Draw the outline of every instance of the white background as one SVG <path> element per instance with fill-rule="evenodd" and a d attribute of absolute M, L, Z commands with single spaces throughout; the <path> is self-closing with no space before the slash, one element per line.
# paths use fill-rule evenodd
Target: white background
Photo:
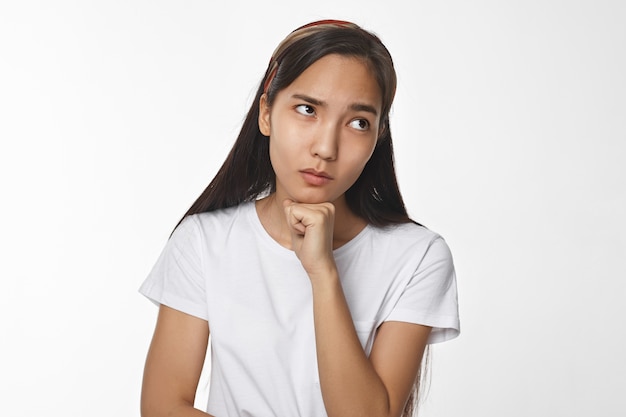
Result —
<path fill-rule="evenodd" d="M 626 416 L 626 235 L 626 3 L 619 1 L 290 1 L 2 1 L 0 8 L 0 352 L 0 401 L 3 415 L 137 416 L 142 369 L 157 309 L 136 292 L 176 222 L 213 176 L 231 146 L 274 46 L 296 26 L 325 17 L 352 20 L 379 34 L 394 56 L 400 81 L 392 122 L 400 184 L 412 217 L 445 236 L 456 258 L 463 332 L 458 339 L 433 347 L 432 385 L 421 415 L 428 417 Z"/>

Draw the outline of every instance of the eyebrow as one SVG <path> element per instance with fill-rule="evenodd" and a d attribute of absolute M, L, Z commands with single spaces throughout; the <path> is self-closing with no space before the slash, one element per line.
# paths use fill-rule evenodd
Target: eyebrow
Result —
<path fill-rule="evenodd" d="M 378 113 L 375 107 L 368 104 L 362 103 L 354 103 L 350 105 L 350 109 L 354 111 L 363 111 L 371 113 L 375 116 L 378 116 Z M 325 106 L 328 104 L 325 102 L 303 94 L 293 94 L 292 97 L 293 98 L 299 99 L 316 106 Z"/>

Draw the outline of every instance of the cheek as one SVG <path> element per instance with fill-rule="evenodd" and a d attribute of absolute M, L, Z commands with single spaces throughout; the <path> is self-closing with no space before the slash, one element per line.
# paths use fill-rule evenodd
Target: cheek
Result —
<path fill-rule="evenodd" d="M 269 137 L 270 157 L 275 156 L 278 158 L 285 158 L 285 160 L 275 161 L 278 163 L 288 163 L 305 154 L 307 150 L 307 146 L 310 142 L 310 137 L 311 133 L 305 129 L 300 128 L 296 125 L 286 125 L 274 126 Z"/>
<path fill-rule="evenodd" d="M 280 161 L 284 160 L 279 149 L 274 145 L 273 141 L 270 140 L 269 147 L 269 152 L 270 162 L 275 172 L 275 174 L 278 169 L 280 172 Z"/>
<path fill-rule="evenodd" d="M 351 156 L 349 165 L 351 166 L 353 180 L 356 181 L 359 177 L 365 166 L 374 153 L 375 145 L 368 144 L 370 145 L 365 146 L 357 151 L 354 151 Z"/>
<path fill-rule="evenodd" d="M 350 153 L 350 158 L 353 164 L 361 167 L 364 167 L 371 157 L 374 151 L 376 142 L 366 142 L 353 147 Z"/>
<path fill-rule="evenodd" d="M 367 148 L 365 148 L 359 151 L 353 150 L 350 156 L 347 160 L 344 160 L 345 166 L 346 175 L 350 177 L 352 181 L 356 181 L 356 180 L 360 175 L 371 156 L 374 151 Z"/>
<path fill-rule="evenodd" d="M 292 168 L 295 164 L 300 153 L 296 147 L 296 143 L 294 141 L 284 140 L 278 140 L 276 135 L 269 137 L 269 158 L 275 174 L 281 175 L 292 170 Z"/>
<path fill-rule="evenodd" d="M 294 153 L 293 144 L 288 141 L 275 139 L 276 135 L 269 138 L 269 145 L 270 157 L 281 158 L 286 158 L 290 155 Z M 283 159 L 277 159 L 277 162 L 281 162 L 283 163 L 286 161 Z"/>

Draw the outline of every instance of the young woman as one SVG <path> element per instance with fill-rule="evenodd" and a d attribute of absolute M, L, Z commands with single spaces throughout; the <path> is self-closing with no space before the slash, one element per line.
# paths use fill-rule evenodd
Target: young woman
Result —
<path fill-rule="evenodd" d="M 395 179 L 389 116 L 397 80 L 390 55 L 378 37 L 349 22 L 321 20 L 294 30 L 276 49 L 237 140 L 220 171 L 177 226 L 140 292 L 160 305 L 156 328 L 146 362 L 141 405 L 143 417 L 174 416 L 398 416 L 410 414 L 410 401 L 426 345 L 455 337 L 459 331 L 456 285 L 451 255 L 443 238 L 409 219 Z M 194 396 L 211 334 L 211 378 L 207 413 L 194 409 Z"/>

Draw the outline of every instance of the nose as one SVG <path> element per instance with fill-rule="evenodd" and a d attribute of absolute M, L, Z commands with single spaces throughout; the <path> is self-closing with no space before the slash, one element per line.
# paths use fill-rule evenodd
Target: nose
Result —
<path fill-rule="evenodd" d="M 315 133 L 311 146 L 311 154 L 324 160 L 334 160 L 337 158 L 340 128 L 334 124 L 329 124 L 319 127 Z"/>

